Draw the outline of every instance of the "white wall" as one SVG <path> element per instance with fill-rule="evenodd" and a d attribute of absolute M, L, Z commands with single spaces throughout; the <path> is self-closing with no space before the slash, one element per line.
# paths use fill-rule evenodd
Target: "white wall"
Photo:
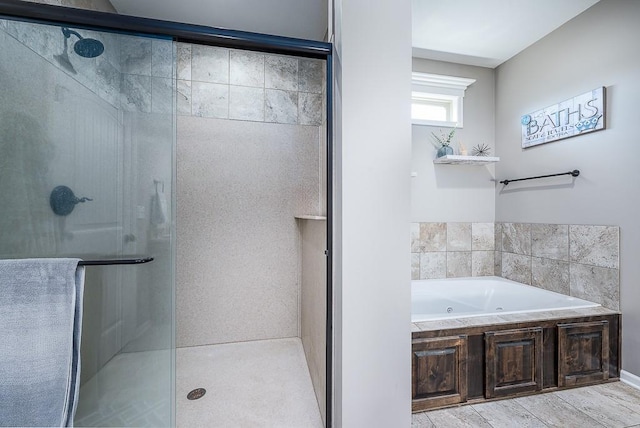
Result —
<path fill-rule="evenodd" d="M 327 225 L 326 220 L 308 219 L 299 219 L 298 224 L 300 234 L 301 260 L 300 334 L 309 372 L 322 418 L 326 425 L 326 343 L 326 331 L 327 265 L 325 253 L 327 239 Z"/>
<path fill-rule="evenodd" d="M 334 285 L 336 301 L 335 336 L 335 427 L 401 427 L 410 425 L 410 269 L 409 246 L 410 198 L 410 114 L 409 110 L 411 59 L 411 6 L 409 0 L 373 3 L 367 0 L 335 0 L 336 81 L 336 173 L 337 181 L 335 215 L 337 236 L 334 251 Z"/>
<path fill-rule="evenodd" d="M 319 60 L 192 44 L 177 43 L 177 78 L 177 267 L 176 290 L 178 347 L 299 336 L 300 327 L 299 234 L 295 215 L 320 215 L 325 196 L 321 188 L 322 130 L 326 62 Z M 150 98 L 155 99 L 156 84 L 154 79 Z M 152 58 L 156 51 L 149 46 L 148 55 Z"/>
<path fill-rule="evenodd" d="M 299 252 L 298 227 L 294 216 L 308 213 L 317 214 L 319 209 L 318 192 L 319 127 L 208 118 L 180 116 L 177 123 L 177 276 L 176 284 L 177 346 L 181 347 L 299 336 Z"/>
<path fill-rule="evenodd" d="M 636 262 L 640 251 L 640 207 L 638 194 L 640 147 L 637 140 L 637 107 L 640 96 L 640 49 L 637 44 L 640 39 L 640 2 L 633 0 L 602 0 L 585 12 L 499 67 L 496 73 L 496 133 L 497 151 L 503 160 L 496 166 L 498 179 L 523 177 L 580 169 L 581 175 L 572 183 L 571 177 L 562 177 L 523 185 L 515 183 L 506 188 L 499 184 L 496 195 L 496 220 L 500 222 L 525 222 L 575 224 L 599 224 L 620 226 L 621 307 L 623 315 L 622 364 L 624 370 L 640 375 L 640 290 L 640 264 Z M 607 86 L 607 130 L 550 143 L 525 150 L 521 150 L 520 119 L 522 115 L 583 93 L 600 86 Z"/>
<path fill-rule="evenodd" d="M 413 222 L 493 222 L 495 218 L 494 166 L 448 165 L 434 165 L 433 160 L 436 156 L 436 149 L 431 142 L 433 132 L 438 135 L 451 129 L 419 125 L 412 125 L 412 163 L 411 170 L 418 175 L 411 180 L 411 217 Z M 462 142 L 471 154 L 472 147 L 482 143 L 491 147 L 491 155 L 499 155 L 495 149 L 495 122 L 494 117 L 495 73 L 493 69 L 413 58 L 413 71 L 477 79 L 474 83 L 467 88 L 464 99 L 464 127 L 457 129 L 453 139 L 455 150 L 459 148 L 457 143 Z"/>

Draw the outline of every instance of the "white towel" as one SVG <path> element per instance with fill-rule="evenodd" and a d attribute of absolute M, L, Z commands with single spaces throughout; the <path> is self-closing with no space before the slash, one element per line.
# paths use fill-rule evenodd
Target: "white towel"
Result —
<path fill-rule="evenodd" d="M 22 260 L 0 260 L 0 388 L 0 426 L 72 427 L 78 398 L 80 374 L 80 347 L 82 316 L 82 301 L 84 281 L 84 267 L 78 266 L 79 259 L 26 259 Z"/>

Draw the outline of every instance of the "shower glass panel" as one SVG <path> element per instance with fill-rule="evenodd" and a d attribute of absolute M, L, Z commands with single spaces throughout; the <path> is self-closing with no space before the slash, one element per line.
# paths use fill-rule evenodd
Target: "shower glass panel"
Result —
<path fill-rule="evenodd" d="M 81 357 L 81 387 L 75 426 L 174 426 L 174 270 L 174 188 L 175 113 L 174 44 L 170 39 L 136 36 L 0 19 L 0 258 L 76 257 L 93 260 L 152 256 L 155 260 L 144 265 L 86 267 Z"/>

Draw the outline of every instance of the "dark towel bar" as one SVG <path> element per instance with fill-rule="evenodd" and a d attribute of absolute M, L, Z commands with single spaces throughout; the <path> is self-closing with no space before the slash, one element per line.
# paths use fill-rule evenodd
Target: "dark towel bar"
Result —
<path fill-rule="evenodd" d="M 499 182 L 502 184 L 507 185 L 512 182 L 522 181 L 529 180 L 559 176 L 566 175 L 570 175 L 574 177 L 578 177 L 580 175 L 580 171 L 578 170 L 573 170 L 573 171 L 561 173 L 546 175 L 531 177 L 517 179 L 507 180 L 503 180 Z"/>
<path fill-rule="evenodd" d="M 123 259 L 118 259 L 96 260 L 82 260 L 77 264 L 80 266 L 89 266 L 112 265 L 119 265 L 142 264 L 147 263 L 152 261 L 155 259 L 152 257 L 143 257 L 145 258 Z"/>

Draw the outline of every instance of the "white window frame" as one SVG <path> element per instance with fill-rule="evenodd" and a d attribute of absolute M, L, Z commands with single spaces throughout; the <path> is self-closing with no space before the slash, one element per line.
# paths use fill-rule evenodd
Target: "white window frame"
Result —
<path fill-rule="evenodd" d="M 445 121 L 417 119 L 412 116 L 412 124 L 457 128 L 463 128 L 463 101 L 466 89 L 477 80 L 474 79 L 416 72 L 412 72 L 412 102 L 427 103 L 431 100 L 435 106 L 445 104 L 448 106 L 449 120 Z"/>

